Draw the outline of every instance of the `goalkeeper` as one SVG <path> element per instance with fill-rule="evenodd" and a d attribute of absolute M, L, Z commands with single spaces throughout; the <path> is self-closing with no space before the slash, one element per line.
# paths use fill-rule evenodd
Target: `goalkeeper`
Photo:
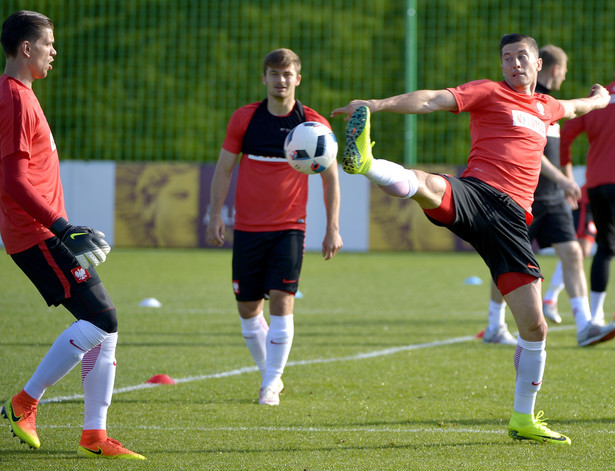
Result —
<path fill-rule="evenodd" d="M 7 252 L 38 289 L 48 305 L 63 305 L 77 320 L 61 333 L 22 390 L 3 404 L 2 415 L 9 420 L 13 434 L 32 448 L 41 447 L 36 428 L 37 405 L 47 388 L 57 383 L 81 361 L 85 413 L 83 430 L 77 452 L 78 456 L 140 459 L 144 457 L 125 448 L 118 442 L 107 437 L 106 420 L 115 378 L 115 351 L 118 337 L 116 310 L 94 267 L 104 261 L 110 249 L 102 233 L 87 227 L 68 224 L 60 176 L 58 154 L 50 128 L 32 88 L 34 80 L 46 77 L 56 54 L 54 47 L 53 24 L 50 19 L 36 12 L 20 11 L 9 16 L 2 26 L 1 42 L 6 58 L 6 68 L 0 79 L 0 232 Z"/>

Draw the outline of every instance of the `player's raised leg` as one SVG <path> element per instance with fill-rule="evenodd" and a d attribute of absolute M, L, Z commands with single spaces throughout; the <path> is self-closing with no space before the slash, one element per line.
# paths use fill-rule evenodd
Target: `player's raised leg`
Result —
<path fill-rule="evenodd" d="M 364 175 L 386 193 L 392 196 L 405 199 L 412 198 L 424 209 L 434 209 L 440 207 L 444 195 L 449 187 L 447 182 L 442 176 L 414 169 L 407 169 L 401 165 L 384 159 L 377 159 L 373 157 L 372 149 L 375 143 L 371 143 L 370 130 L 370 112 L 368 107 L 361 106 L 351 114 L 346 131 L 346 146 L 342 160 L 342 165 L 346 173 Z"/>

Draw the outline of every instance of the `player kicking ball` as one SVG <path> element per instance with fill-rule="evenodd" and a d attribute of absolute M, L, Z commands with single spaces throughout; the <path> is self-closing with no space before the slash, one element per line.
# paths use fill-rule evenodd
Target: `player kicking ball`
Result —
<path fill-rule="evenodd" d="M 504 81 L 480 80 L 441 90 L 422 90 L 378 100 L 353 100 L 347 105 L 332 112 L 332 117 L 346 113 L 348 122 L 345 149 L 342 163 L 345 173 L 364 175 L 389 195 L 415 200 L 434 224 L 446 227 L 474 247 L 489 267 L 492 278 L 512 311 L 519 333 L 514 361 L 517 372 L 513 413 L 509 423 L 509 433 L 512 438 L 558 444 L 571 444 L 570 438 L 548 428 L 541 411 L 534 416 L 535 400 L 542 384 L 546 358 L 545 346 L 547 327 L 542 311 L 541 292 L 542 276 L 529 239 L 527 226 L 530 221 L 533 193 L 537 184 L 548 126 L 562 118 L 571 118 L 608 105 L 608 92 L 601 85 L 593 85 L 591 96 L 572 100 L 557 100 L 548 95 L 535 93 L 538 71 L 543 67 L 534 38 L 519 34 L 507 34 L 500 40 L 500 57 Z M 471 147 L 467 168 L 460 178 L 407 169 L 393 162 L 373 158 L 370 134 L 370 112 L 385 111 L 408 114 L 424 114 L 436 111 L 470 112 Z"/>

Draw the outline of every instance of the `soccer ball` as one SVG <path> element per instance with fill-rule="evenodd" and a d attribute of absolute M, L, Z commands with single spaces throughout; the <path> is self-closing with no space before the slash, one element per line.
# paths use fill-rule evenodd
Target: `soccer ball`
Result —
<path fill-rule="evenodd" d="M 333 132 L 325 125 L 318 122 L 309 121 L 300 124 L 290 131 L 284 142 L 284 150 L 285 156 L 291 167 L 300 172 L 306 174 L 313 174 L 320 173 L 336 162 L 338 147 L 336 138 Z"/>

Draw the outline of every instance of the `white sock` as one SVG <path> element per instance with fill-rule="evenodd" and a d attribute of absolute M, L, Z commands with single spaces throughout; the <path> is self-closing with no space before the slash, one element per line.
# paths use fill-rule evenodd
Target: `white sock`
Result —
<path fill-rule="evenodd" d="M 506 302 L 504 301 L 500 303 L 490 300 L 489 306 L 488 321 L 488 325 L 487 330 L 491 332 L 497 332 L 501 327 L 505 326 L 505 314 Z"/>
<path fill-rule="evenodd" d="M 570 303 L 572 310 L 573 315 L 577 326 L 577 332 L 581 332 L 588 325 L 591 320 L 590 308 L 589 301 L 587 296 L 580 296 L 582 297 L 570 298 Z"/>
<path fill-rule="evenodd" d="M 118 336 L 117 332 L 108 335 L 102 343 L 93 348 L 82 357 L 82 383 L 84 391 L 84 430 L 106 430 L 107 411 L 111 403 L 115 377 L 116 367 L 115 353 Z"/>
<path fill-rule="evenodd" d="M 590 294 L 591 314 L 592 320 L 600 324 L 604 324 L 604 318 L 605 320 L 604 311 L 604 304 L 606 296 L 606 292 L 593 292 L 593 290 Z"/>
<path fill-rule="evenodd" d="M 553 274 L 548 288 L 543 299 L 544 303 L 545 302 L 556 304 L 558 300 L 559 293 L 564 289 L 563 273 L 561 260 L 559 261 L 555 269 Z"/>
<path fill-rule="evenodd" d="M 241 318 L 241 323 L 242 333 L 245 342 L 252 356 L 260 371 L 262 379 L 264 379 L 267 355 L 266 347 L 267 335 L 269 328 L 262 312 L 258 316 L 248 319 Z"/>
<path fill-rule="evenodd" d="M 535 342 L 525 341 L 518 335 L 514 362 L 517 374 L 515 390 L 514 409 L 516 412 L 524 414 L 533 414 L 537 393 L 540 389 L 543 378 L 546 360 L 545 341 Z"/>
<path fill-rule="evenodd" d="M 384 192 L 392 196 L 406 199 L 411 197 L 418 191 L 418 181 L 415 172 L 405 168 L 399 164 L 382 159 L 374 159 L 370 169 L 365 175 L 368 179 L 379 186 Z"/>
<path fill-rule="evenodd" d="M 103 341 L 108 334 L 101 329 L 86 321 L 78 320 L 61 333 L 43 359 L 26 385 L 24 389 L 32 398 L 40 400 L 47 388 L 54 385 L 73 369 L 81 360 L 84 354 Z"/>
<path fill-rule="evenodd" d="M 266 364 L 266 373 L 261 386 L 263 388 L 271 385 L 282 376 L 292 345 L 294 334 L 294 318 L 293 314 L 282 316 L 276 316 L 272 315 L 270 319 L 270 327 L 267 335 L 266 346 L 267 351 Z"/>

